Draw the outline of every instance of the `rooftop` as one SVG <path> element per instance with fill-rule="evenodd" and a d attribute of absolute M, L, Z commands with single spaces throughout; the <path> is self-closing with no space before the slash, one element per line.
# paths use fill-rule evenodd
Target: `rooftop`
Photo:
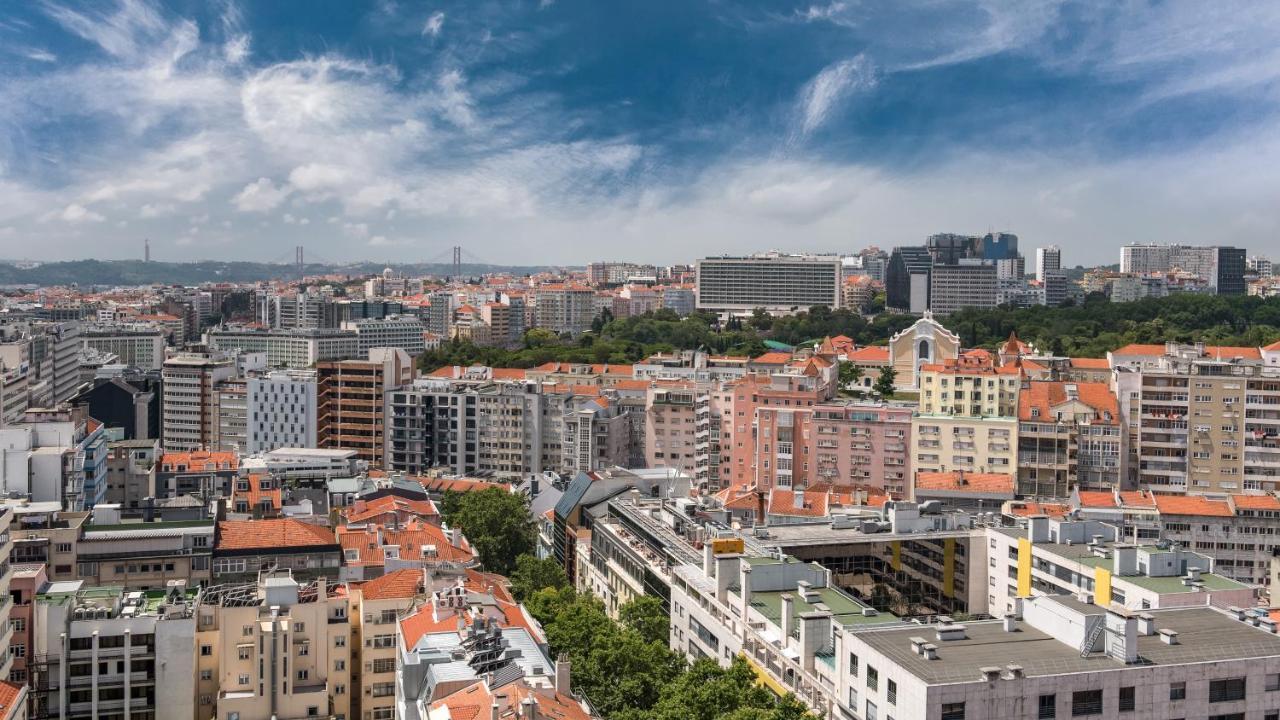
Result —
<path fill-rule="evenodd" d="M 1129 667 L 1099 651 L 1082 658 L 1079 649 L 1066 644 L 1024 622 L 1018 622 L 1016 632 L 1006 632 L 1000 622 L 965 622 L 967 638 L 937 642 L 937 659 L 929 660 L 912 651 L 911 638 L 925 635 L 925 628 L 915 626 L 860 633 L 857 637 L 888 657 L 915 676 L 930 684 L 980 682 L 980 668 L 1018 664 L 1027 677 L 1118 670 Z M 1150 611 L 1160 629 L 1177 631 L 1179 644 L 1166 645 L 1158 635 L 1138 636 L 1138 653 L 1141 663 L 1147 665 L 1175 665 L 1280 656 L 1280 637 L 1235 619 L 1214 609 L 1198 608 Z"/>

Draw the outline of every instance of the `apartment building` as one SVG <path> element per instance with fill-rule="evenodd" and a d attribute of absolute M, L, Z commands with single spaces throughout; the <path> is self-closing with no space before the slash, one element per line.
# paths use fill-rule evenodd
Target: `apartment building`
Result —
<path fill-rule="evenodd" d="M 35 659 L 35 629 L 34 606 L 35 599 L 49 584 L 46 565 L 38 563 L 14 563 L 9 592 L 12 602 L 9 623 L 13 631 L 9 641 L 8 655 L 12 661 L 7 680 L 25 689 L 31 678 L 29 664 Z M 26 703 L 25 697 L 22 702 L 24 712 Z M 0 686 L 0 695 L 5 691 Z"/>
<path fill-rule="evenodd" d="M 359 338 L 354 331 L 315 328 L 284 330 L 272 330 L 257 328 L 229 328 L 225 327 L 207 331 L 205 338 L 211 350 L 238 350 L 245 353 L 266 353 L 268 367 L 302 369 L 313 367 L 319 362 L 334 361 L 361 357 Z"/>
<path fill-rule="evenodd" d="M 588 286 L 568 284 L 543 284 L 535 288 L 534 301 L 535 326 L 560 334 L 578 335 L 590 329 L 592 323 L 599 314 L 596 308 L 596 295 L 594 290 Z"/>
<path fill-rule="evenodd" d="M 403 350 L 396 348 L 378 348 L 369 351 L 368 359 L 321 362 L 317 366 L 317 446 L 326 449 L 355 449 L 358 458 L 380 468 L 385 461 L 386 442 L 384 405 L 387 391 L 406 385 L 412 380 L 413 361 Z"/>
<path fill-rule="evenodd" d="M 1061 249 L 1055 245 L 1048 246 L 1037 248 L 1036 253 L 1036 278 L 1039 283 L 1045 283 L 1047 275 L 1053 272 L 1060 271 L 1062 267 L 1061 262 Z"/>
<path fill-rule="evenodd" d="M 416 601 L 429 593 L 426 573 L 420 569 L 403 569 L 388 573 L 378 578 L 348 586 L 351 597 L 351 646 L 354 650 L 351 666 L 351 717 L 373 720 L 393 720 L 395 716 L 395 696 L 381 691 L 389 683 L 394 683 L 397 661 L 397 644 L 373 639 L 383 636 L 387 629 L 396 627 L 399 620 L 413 610 Z M 374 695 L 374 686 L 379 687 L 379 694 Z"/>
<path fill-rule="evenodd" d="M 216 526 L 212 558 L 213 583 L 246 583 L 257 577 L 260 571 L 275 569 L 290 571 L 300 583 L 322 578 L 337 580 L 342 562 L 342 548 L 331 529 L 302 521 L 287 519 L 236 520 L 220 521 Z"/>
<path fill-rule="evenodd" d="M 693 477 L 697 483 L 711 489 L 718 489 L 724 481 L 721 470 L 722 458 L 722 445 L 719 400 L 713 387 L 706 384 L 668 381 L 652 383 L 646 392 L 644 416 L 646 466 L 675 468 Z"/>
<path fill-rule="evenodd" d="M 165 360 L 162 370 L 163 393 L 161 414 L 162 422 L 162 447 L 165 452 L 179 452 L 215 448 L 218 443 L 217 384 L 237 376 L 235 358 L 218 354 L 179 354 Z"/>
<path fill-rule="evenodd" d="M 247 387 L 246 412 L 248 425 L 246 431 L 246 448 L 249 453 L 268 452 L 282 447 L 311 448 L 317 445 L 317 375 L 315 371 L 279 370 L 249 377 L 246 382 Z"/>
<path fill-rule="evenodd" d="M 726 313 L 749 313 L 758 307 L 774 313 L 789 313 L 817 306 L 836 308 L 841 306 L 842 264 L 839 256 L 786 254 L 773 252 L 743 257 L 722 256 L 699 259 L 696 264 L 698 309 Z"/>
<path fill-rule="evenodd" d="M 165 349 L 168 343 L 164 329 L 153 323 L 134 323 L 91 324 L 86 326 L 81 333 L 82 346 L 101 352 L 116 355 L 119 363 L 144 370 L 158 370 L 162 367 L 165 357 Z"/>
<path fill-rule="evenodd" d="M 11 496 L 25 497 L 37 502 L 53 502 L 59 505 L 78 510 L 88 509 L 105 498 L 108 442 L 104 427 L 88 416 L 83 407 L 71 408 L 64 406 L 53 409 L 27 409 L 19 422 L 0 428 L 0 487 Z"/>
<path fill-rule="evenodd" d="M 643 457 L 643 448 L 633 448 L 633 422 L 645 423 L 642 412 L 632 413 L 615 397 L 582 395 L 571 398 L 562 415 L 563 439 L 561 445 L 561 462 L 559 471 L 562 475 L 575 476 L 579 473 L 616 466 L 626 467 L 634 465 L 633 459 Z"/>
<path fill-rule="evenodd" d="M 102 373 L 88 381 L 81 388 L 68 402 L 71 406 L 87 406 L 89 415 L 109 428 L 121 428 L 125 440 L 155 438 L 160 437 L 160 371 L 158 367 L 153 371 L 137 372 L 121 368 Z"/>
<path fill-rule="evenodd" d="M 19 650 L 15 645 L 15 633 L 19 630 L 11 620 L 16 599 L 11 592 L 15 569 L 11 561 L 15 547 L 11 529 L 16 516 L 12 508 L 0 506 L 0 597 L 4 602 L 0 603 L 0 648 L 8 648 L 8 652 L 0 653 L 0 683 L 0 693 L 10 698 L 15 704 L 24 699 L 22 690 L 13 688 L 6 680 L 12 680 L 11 672 L 14 666 L 14 656 L 25 650 L 34 656 L 38 650 L 32 646 Z M 23 717 L 11 707 L 0 708 L 0 717 Z M 34 587 L 34 579 L 28 577 L 19 581 L 19 587 Z M 30 617 L 30 613 L 19 613 L 19 618 Z M 18 635 L 19 644 L 26 635 Z"/>
<path fill-rule="evenodd" d="M 231 488 L 231 482 L 240 473 L 240 456 L 234 452 L 201 450 L 189 452 L 165 452 L 160 456 L 156 473 L 156 497 L 175 497 L 187 495 L 198 495 L 207 500 L 217 496 L 229 496 Z"/>
<path fill-rule="evenodd" d="M 1271 493 L 1280 488 L 1280 371 L 1264 363 L 1260 349 L 1169 344 L 1165 345 L 1130 345 L 1110 353 L 1122 422 L 1128 439 L 1127 480 L 1155 492 L 1213 493 L 1229 494 L 1261 490 Z"/>
<path fill-rule="evenodd" d="M 182 707 L 195 706 L 198 717 L 220 720 L 271 720 L 275 718 L 354 718 L 351 710 L 355 688 L 352 683 L 353 663 L 350 610 L 352 600 L 343 587 L 330 585 L 323 577 L 304 583 L 286 570 L 264 571 L 247 583 L 217 585 L 206 590 L 195 603 L 195 691 Z"/>
<path fill-rule="evenodd" d="M 80 581 L 49 583 L 34 601 L 35 644 L 30 667 L 33 718 L 58 718 L 62 720 L 96 720 L 100 718 L 202 718 L 193 706 L 196 673 L 192 639 L 196 628 L 192 606 L 199 594 L 176 580 L 170 587 L 147 592 L 129 591 L 120 587 L 89 587 Z"/>
<path fill-rule="evenodd" d="M 915 472 L 947 472 L 959 470 L 982 473 L 1012 473 L 1016 467 L 1018 421 L 1017 417 L 1022 369 L 1014 364 L 996 365 L 990 357 L 961 357 L 941 364 L 921 365 L 918 410 L 912 421 L 912 461 Z"/>
<path fill-rule="evenodd" d="M 214 446 L 218 450 L 233 452 L 242 452 L 247 448 L 249 419 L 248 402 L 248 385 L 244 378 L 237 377 L 219 382 L 215 387 L 217 420 L 217 441 Z"/>
<path fill-rule="evenodd" d="M 1085 490 L 1107 490 L 1120 488 L 1123 439 L 1118 402 L 1108 384 L 1089 382 L 1029 381 L 1019 392 L 1017 445 L 1018 449 L 1017 490 L 1020 497 L 1067 498 L 1073 487 Z"/>

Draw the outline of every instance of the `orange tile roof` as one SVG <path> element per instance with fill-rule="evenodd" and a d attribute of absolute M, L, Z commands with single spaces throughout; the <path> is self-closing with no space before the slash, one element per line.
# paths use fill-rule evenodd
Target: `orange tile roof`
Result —
<path fill-rule="evenodd" d="M 1263 350 L 1268 351 L 1280 351 L 1280 339 L 1262 348 Z"/>
<path fill-rule="evenodd" d="M 443 492 L 447 491 L 460 492 L 480 491 L 492 488 L 510 489 L 510 484 L 474 479 L 448 478 L 420 477 L 416 478 L 428 492 Z"/>
<path fill-rule="evenodd" d="M 1114 394 L 1106 383 L 1091 382 L 1037 381 L 1029 381 L 1019 393 L 1019 419 L 1025 421 L 1034 421 L 1051 422 L 1055 418 L 1053 408 L 1068 402 L 1067 385 L 1075 385 L 1078 400 L 1095 411 L 1094 422 L 1103 422 L 1103 413 L 1110 413 L 1110 424 L 1119 424 L 1118 404 Z M 1032 415 L 1033 410 L 1037 411 L 1037 416 Z"/>
<path fill-rule="evenodd" d="M 1014 490 L 1014 478 L 1011 474 L 995 473 L 976 473 L 960 471 L 950 472 L 917 472 L 915 482 L 916 490 L 922 490 L 1012 494 Z"/>
<path fill-rule="evenodd" d="M 791 354 L 783 352 L 769 352 L 752 359 L 751 362 L 758 364 L 774 364 L 783 365 L 789 363 L 792 358 Z"/>
<path fill-rule="evenodd" d="M 0 717 L 8 718 L 19 716 L 14 712 L 18 707 L 18 700 L 25 690 L 27 686 L 5 681 L 0 681 Z"/>
<path fill-rule="evenodd" d="M 770 494 L 768 509 L 769 514 L 786 516 L 805 517 L 825 517 L 828 513 L 828 496 L 826 492 L 798 491 L 774 488 Z M 802 507 L 795 507 L 795 501 L 798 492 L 803 496 Z"/>
<path fill-rule="evenodd" d="M 1084 491 L 1082 490 L 1078 492 L 1081 507 L 1092 508 L 1113 508 L 1118 507 L 1114 493 L 1107 491 Z"/>
<path fill-rule="evenodd" d="M 434 503 L 429 499 L 416 500 L 393 495 L 388 495 L 366 501 L 359 498 L 354 505 L 343 509 L 342 513 L 348 523 L 359 523 L 393 513 L 405 513 L 425 520 L 439 517 L 439 513 Z"/>
<path fill-rule="evenodd" d="M 384 526 L 372 525 L 361 528 L 346 526 L 337 530 L 337 538 L 344 551 L 344 562 L 350 565 L 385 565 L 385 546 L 399 546 L 399 558 L 406 560 L 433 560 L 443 562 L 469 563 L 475 560 L 475 554 L 464 536 L 460 545 L 454 545 L 441 528 L 435 525 L 412 520 L 401 529 L 395 531 Z M 436 549 L 434 559 L 423 553 L 423 546 L 432 546 Z M 345 557 L 345 551 L 357 550 L 358 559 L 353 560 Z M 379 544 L 379 529 L 381 533 L 381 544 Z"/>
<path fill-rule="evenodd" d="M 887 362 L 890 356 L 888 348 L 883 346 L 868 346 L 859 349 L 846 356 L 849 361 L 858 362 Z"/>
<path fill-rule="evenodd" d="M 1145 491 L 1119 491 L 1120 505 L 1126 507 L 1150 507 L 1154 508 L 1156 505 L 1153 493 Z"/>
<path fill-rule="evenodd" d="M 1157 508 L 1161 514 L 1203 516 L 1230 517 L 1234 515 L 1227 502 L 1212 500 L 1199 496 L 1161 495 L 1156 495 L 1155 500 Z"/>
<path fill-rule="evenodd" d="M 1075 368 L 1097 370 L 1110 370 L 1110 362 L 1105 358 L 1070 358 L 1070 365 Z"/>
<path fill-rule="evenodd" d="M 424 571 L 420 569 L 402 569 L 387 573 L 380 577 L 357 585 L 365 600 L 402 599 L 412 598 L 425 592 L 425 582 Z"/>
<path fill-rule="evenodd" d="M 1066 517 L 1070 512 L 1071 508 L 1068 504 L 1033 502 L 1028 501 L 1010 503 L 1007 514 L 1017 517 L 1026 517 L 1043 515 L 1058 518 Z"/>
<path fill-rule="evenodd" d="M 218 522 L 216 550 L 242 550 L 272 548 L 315 547 L 338 545 L 333 532 L 328 528 L 294 519 L 263 519 L 259 520 L 224 521 Z"/>
<path fill-rule="evenodd" d="M 194 451 L 190 452 L 182 452 L 164 453 L 161 460 L 161 472 L 177 472 L 177 466 L 185 466 L 184 472 L 200 472 L 216 470 L 233 470 L 239 468 L 239 459 L 237 453 L 233 452 L 203 451 Z"/>
<path fill-rule="evenodd" d="M 1243 358 L 1256 360 L 1261 359 L 1260 349 L 1255 347 L 1225 346 L 1204 346 L 1204 354 L 1200 357 L 1229 359 L 1238 356 Z M 1138 356 L 1164 356 L 1166 349 L 1165 345 L 1143 344 L 1131 344 L 1113 351 L 1113 355 Z"/>
<path fill-rule="evenodd" d="M 1232 501 L 1236 509 L 1280 511 L 1280 500 L 1272 495 L 1231 495 Z"/>
<path fill-rule="evenodd" d="M 493 368 L 491 372 L 494 380 L 522 380 L 526 378 L 526 370 L 519 368 Z"/>

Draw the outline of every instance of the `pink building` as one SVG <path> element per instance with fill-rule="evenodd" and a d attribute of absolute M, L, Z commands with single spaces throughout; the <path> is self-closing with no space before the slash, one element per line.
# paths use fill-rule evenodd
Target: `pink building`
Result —
<path fill-rule="evenodd" d="M 13 659 L 10 675 L 8 679 L 16 683 L 25 683 L 29 681 L 28 660 L 34 647 L 33 612 L 33 604 L 34 598 L 48 582 L 47 567 L 42 563 L 13 564 L 13 573 L 10 585 L 10 593 L 13 603 L 10 615 L 10 624 L 13 630 L 10 642 L 9 651 Z"/>

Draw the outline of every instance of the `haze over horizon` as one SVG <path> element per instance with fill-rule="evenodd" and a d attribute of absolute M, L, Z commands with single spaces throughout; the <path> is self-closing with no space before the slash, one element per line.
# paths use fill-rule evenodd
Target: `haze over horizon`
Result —
<path fill-rule="evenodd" d="M 772 248 L 837 252 L 920 243 L 930 232 L 1017 232 L 1025 255 L 1044 244 L 1062 245 L 1065 265 L 1114 263 L 1123 242 L 1225 243 L 1268 254 L 1280 246 L 1280 5 L 1268 3 L 931 2 L 864 4 L 851 1 L 730 3 L 454 2 L 49 2 L 13 3 L 0 13 L 0 256 L 39 260 L 140 258 L 145 236 L 156 260 L 277 259 L 299 244 L 324 260 L 425 262 L 460 244 L 475 258 L 494 264 L 580 264 L 604 258 L 668 263 Z"/>

